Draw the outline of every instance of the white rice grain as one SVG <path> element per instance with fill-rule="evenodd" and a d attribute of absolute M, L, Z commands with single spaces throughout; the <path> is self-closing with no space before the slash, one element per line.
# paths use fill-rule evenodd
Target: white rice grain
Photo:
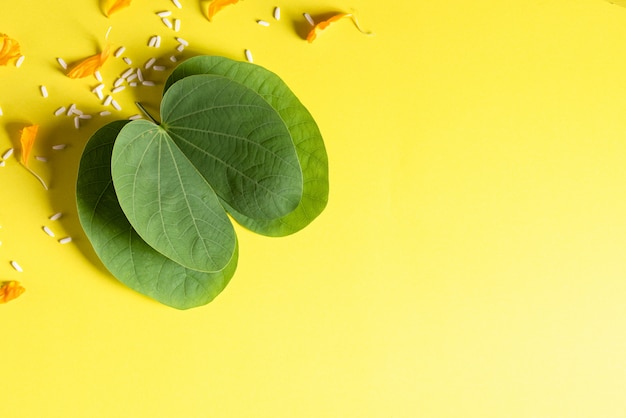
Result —
<path fill-rule="evenodd" d="M 169 60 L 172 62 L 176 63 L 178 60 L 179 59 L 175 56 L 173 55 L 169 57 Z"/>
<path fill-rule="evenodd" d="M 76 129 L 80 129 L 80 118 L 81 117 L 77 116 L 75 117 L 74 118 L 74 126 Z"/>
<path fill-rule="evenodd" d="M 136 77 L 137 79 L 137 74 L 138 73 L 134 72 L 131 74 L 127 77 L 126 76 L 126 81 L 128 82 L 133 81 Z"/>
<path fill-rule="evenodd" d="M 130 66 L 131 64 L 132 66 L 132 60 L 128 57 L 124 57 L 123 60 L 126 64 Z"/>
<path fill-rule="evenodd" d="M 56 59 L 58 63 L 61 67 L 63 70 L 67 70 L 68 66 L 66 62 L 65 62 L 63 58 L 59 57 L 56 58 Z"/>
<path fill-rule="evenodd" d="M 10 263 L 13 268 L 20 273 L 24 271 L 17 261 L 12 260 Z"/>
<path fill-rule="evenodd" d="M 142 72 L 140 68 L 137 68 L 136 72 L 138 79 L 140 82 L 144 81 L 143 73 Z"/>
<path fill-rule="evenodd" d="M 134 82 L 130 82 L 129 85 L 131 87 L 137 87 L 138 85 L 138 83 L 133 81 Z"/>
<path fill-rule="evenodd" d="M 1 160 L 6 160 L 11 157 L 12 153 L 13 155 L 14 149 L 12 148 L 8 148 L 4 153 L 1 158 L 3 159 Z"/>
<path fill-rule="evenodd" d="M 153 36 L 149 38 L 148 47 L 155 47 L 157 41 L 157 37 L 155 36 Z"/>
<path fill-rule="evenodd" d="M 254 62 L 252 54 L 250 50 L 246 49 L 245 51 L 245 55 L 248 62 L 252 63 Z"/>
<path fill-rule="evenodd" d="M 179 44 L 176 48 L 177 51 L 181 53 L 184 51 L 185 47 L 185 45 L 183 44 Z"/>
<path fill-rule="evenodd" d="M 69 107 L 67 112 L 67 116 L 69 116 L 73 115 L 75 110 L 76 110 L 76 104 L 71 104 Z"/>
<path fill-rule="evenodd" d="M 99 70 L 97 70 L 94 72 L 94 76 L 99 83 L 103 82 L 103 79 L 101 74 Z"/>
<path fill-rule="evenodd" d="M 42 229 L 47 235 L 51 237 L 55 237 L 55 235 L 53 231 L 48 227 L 44 225 L 42 228 Z"/>
<path fill-rule="evenodd" d="M 179 32 L 181 28 L 181 23 L 180 19 L 174 19 L 174 30 L 175 32 Z"/>
<path fill-rule="evenodd" d="M 275 7 L 274 9 L 273 16 L 275 20 L 279 21 L 281 16 L 281 12 L 280 7 Z"/>
<path fill-rule="evenodd" d="M 171 21 L 166 17 L 164 17 L 160 20 L 162 20 L 163 24 L 169 28 L 169 29 L 173 29 L 173 25 Z"/>
<path fill-rule="evenodd" d="M 66 110 L 67 109 L 63 106 L 62 106 L 58 108 L 54 113 L 55 116 L 59 116 L 65 112 Z"/>
<path fill-rule="evenodd" d="M 313 19 L 309 13 L 303 13 L 303 15 L 307 21 L 311 26 L 315 26 L 315 23 Z"/>
<path fill-rule="evenodd" d="M 180 37 L 175 37 L 175 40 L 186 47 L 189 46 L 189 42 L 186 40 Z"/>
<path fill-rule="evenodd" d="M 82 120 L 86 119 L 89 120 L 87 119 L 92 119 L 92 115 L 88 114 L 82 114 L 77 117 L 80 119 L 84 119 Z"/>
<path fill-rule="evenodd" d="M 111 112 L 107 110 L 108 111 L 102 111 L 98 114 L 103 117 L 111 115 Z"/>
<path fill-rule="evenodd" d="M 155 86 L 155 82 L 154 81 L 146 80 L 142 82 L 142 85 L 145 86 Z"/>
<path fill-rule="evenodd" d="M 3 116 L 3 111 L 1 107 L 0 108 L 0 116 Z"/>
<path fill-rule="evenodd" d="M 97 93 L 95 92 L 100 91 L 106 86 L 102 83 L 99 84 L 95 87 L 92 89 L 92 93 Z"/>
<path fill-rule="evenodd" d="M 43 98 L 48 98 L 48 93 L 47 89 L 45 85 L 41 85 L 40 88 L 40 92 Z"/>
<path fill-rule="evenodd" d="M 172 15 L 172 12 L 168 10 L 163 11 L 159 12 L 156 13 L 158 17 L 164 18 Z"/>
<path fill-rule="evenodd" d="M 146 69 L 150 69 L 154 64 L 156 62 L 156 58 L 152 57 L 144 64 L 144 68 Z"/>
<path fill-rule="evenodd" d="M 257 23 L 262 26 L 267 27 L 271 26 L 270 25 L 270 23 L 264 20 L 257 20 Z"/>
<path fill-rule="evenodd" d="M 156 37 L 155 48 L 160 48 L 161 44 L 161 36 L 158 36 Z"/>
<path fill-rule="evenodd" d="M 48 162 L 48 159 L 46 157 L 42 156 L 35 156 L 35 159 L 41 162 Z"/>
<path fill-rule="evenodd" d="M 104 95 L 103 94 L 101 90 L 97 90 L 95 93 L 99 100 L 103 100 Z"/>
<path fill-rule="evenodd" d="M 117 101 L 113 99 L 111 102 L 111 104 L 117 111 L 121 111 L 122 109 L 122 108 Z"/>
<path fill-rule="evenodd" d="M 155 71 L 164 71 L 168 68 L 162 65 L 156 65 L 151 68 Z"/>
<path fill-rule="evenodd" d="M 116 58 L 120 56 L 124 53 L 126 48 L 123 46 L 121 46 L 115 51 L 114 56 Z"/>
<path fill-rule="evenodd" d="M 55 144 L 57 145 L 53 145 L 52 148 L 54 150 L 62 150 L 66 148 L 68 146 L 65 144 Z"/>
<path fill-rule="evenodd" d="M 57 241 L 61 244 L 67 244 L 71 242 L 72 240 L 72 238 L 68 236 L 63 238 L 62 238 Z"/>
<path fill-rule="evenodd" d="M 103 102 L 103 105 L 106 106 L 110 105 L 113 99 L 111 95 L 107 95 Z"/>
<path fill-rule="evenodd" d="M 132 68 L 128 68 L 127 70 L 122 73 L 120 77 L 123 79 L 127 79 L 134 71 Z"/>
<path fill-rule="evenodd" d="M 114 94 L 119 92 L 125 89 L 125 86 L 121 85 L 117 87 L 115 87 L 115 88 L 111 90 L 111 94 Z"/>
<path fill-rule="evenodd" d="M 178 9 L 182 9 L 182 5 L 179 0 L 172 0 L 172 2 Z"/>
<path fill-rule="evenodd" d="M 131 116 L 127 119 L 132 120 L 142 119 L 143 118 L 142 115 L 138 114 L 136 114 Z"/>
<path fill-rule="evenodd" d="M 60 212 L 58 212 L 52 215 L 47 219 L 54 221 L 55 221 L 61 218 L 64 215 Z"/>
<path fill-rule="evenodd" d="M 114 82 L 113 87 L 118 87 L 122 85 L 125 81 L 125 79 L 123 78 L 119 78 Z"/>
<path fill-rule="evenodd" d="M 16 60 L 15 65 L 15 67 L 19 67 L 18 68 L 23 64 L 25 57 L 26 56 L 22 55 Z"/>
<path fill-rule="evenodd" d="M 0 160 L 0 167 L 5 167 L 6 163 L 4 160 Z"/>

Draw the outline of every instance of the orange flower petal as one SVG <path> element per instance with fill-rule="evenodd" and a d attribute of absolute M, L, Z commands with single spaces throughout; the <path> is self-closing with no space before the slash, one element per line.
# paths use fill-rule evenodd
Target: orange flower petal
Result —
<path fill-rule="evenodd" d="M 20 296 L 26 289 L 20 285 L 18 281 L 8 281 L 1 283 L 0 289 L 0 303 L 6 303 Z"/>
<path fill-rule="evenodd" d="M 214 16 L 222 9 L 226 6 L 231 5 L 237 4 L 239 0 L 214 0 L 209 4 L 208 11 L 208 20 L 211 21 Z"/>
<path fill-rule="evenodd" d="M 12 60 L 17 58 L 21 55 L 19 43 L 15 40 L 11 38 L 4 34 L 0 34 L 0 42 L 2 43 L 2 47 L 0 49 L 0 65 L 6 65 Z"/>
<path fill-rule="evenodd" d="M 101 68 L 110 55 L 110 44 L 107 43 L 105 47 L 101 53 L 86 58 L 77 64 L 68 71 L 67 76 L 74 79 L 77 78 L 83 78 L 94 74 L 97 70 Z"/>
<path fill-rule="evenodd" d="M 20 140 L 22 148 L 22 162 L 27 168 L 30 154 L 34 145 L 38 130 L 39 125 L 32 125 L 23 128 L 21 132 Z"/>
<path fill-rule="evenodd" d="M 351 13 L 340 13 L 330 17 L 328 19 L 318 23 L 314 26 L 308 34 L 306 39 L 310 43 L 314 41 L 317 38 L 318 32 L 325 30 L 330 24 L 344 18 L 350 18 L 353 22 L 357 29 L 362 33 L 368 35 L 374 35 L 370 32 L 366 32 L 361 28 L 355 15 Z"/>
<path fill-rule="evenodd" d="M 131 0 L 105 0 L 103 10 L 105 15 L 108 17 L 112 14 L 122 9 L 127 7 L 131 5 Z"/>

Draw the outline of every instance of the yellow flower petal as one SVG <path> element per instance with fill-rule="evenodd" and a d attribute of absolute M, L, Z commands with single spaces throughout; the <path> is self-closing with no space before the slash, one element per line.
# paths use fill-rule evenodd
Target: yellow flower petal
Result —
<path fill-rule="evenodd" d="M 20 141 L 22 148 L 22 163 L 25 167 L 29 167 L 28 166 L 29 157 L 36 139 L 37 134 L 39 125 L 32 125 L 22 128 L 20 136 Z"/>
<path fill-rule="evenodd" d="M 104 0 L 103 10 L 105 15 L 108 17 L 112 14 L 122 9 L 127 7 L 131 5 L 131 0 Z"/>
<path fill-rule="evenodd" d="M 1 283 L 0 288 L 0 303 L 6 303 L 20 296 L 26 289 L 20 285 L 18 281 L 9 281 Z"/>
<path fill-rule="evenodd" d="M 208 11 L 208 20 L 211 21 L 214 16 L 222 9 L 226 6 L 231 5 L 237 4 L 239 0 L 214 0 L 209 4 Z"/>
<path fill-rule="evenodd" d="M 108 58 L 110 54 L 110 44 L 107 43 L 105 47 L 101 53 L 93 55 L 83 60 L 74 66 L 68 71 L 67 76 L 74 79 L 77 78 L 83 78 L 94 74 L 98 70 L 99 70 Z"/>
<path fill-rule="evenodd" d="M 0 65 L 6 65 L 12 60 L 17 58 L 21 55 L 19 43 L 15 40 L 11 38 L 4 34 L 0 34 L 0 43 L 3 45 L 0 49 Z"/>
<path fill-rule="evenodd" d="M 324 30 L 331 24 L 335 22 L 344 18 L 350 18 L 353 22 L 357 29 L 362 33 L 368 35 L 374 35 L 370 32 L 366 32 L 361 28 L 355 15 L 351 13 L 338 13 L 325 20 L 318 23 L 314 26 L 308 34 L 306 40 L 310 43 L 314 41 L 317 37 L 318 33 Z"/>

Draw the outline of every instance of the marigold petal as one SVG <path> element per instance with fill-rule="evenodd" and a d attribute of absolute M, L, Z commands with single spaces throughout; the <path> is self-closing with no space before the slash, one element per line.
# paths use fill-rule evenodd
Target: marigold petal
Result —
<path fill-rule="evenodd" d="M 344 13 L 340 13 L 335 15 L 334 15 L 327 19 L 316 24 L 311 30 L 308 34 L 306 39 L 310 43 L 315 40 L 317 36 L 317 32 L 320 31 L 325 30 L 330 24 L 335 22 L 343 18 L 352 16 L 352 14 Z"/>
<path fill-rule="evenodd" d="M 17 58 L 21 55 L 19 43 L 5 34 L 0 34 L 0 42 L 2 43 L 2 47 L 0 49 L 0 65 L 6 65 L 12 60 Z"/>
<path fill-rule="evenodd" d="M 18 281 L 9 281 L 1 283 L 0 288 L 0 303 L 6 303 L 20 296 L 26 289 L 20 285 Z"/>
<path fill-rule="evenodd" d="M 108 58 L 110 54 L 110 44 L 107 44 L 101 53 L 93 55 L 84 59 L 74 66 L 68 71 L 67 76 L 74 79 L 79 78 L 83 78 L 94 74 L 98 70 L 99 70 Z"/>
<path fill-rule="evenodd" d="M 105 0 L 103 9 L 104 13 L 107 17 L 116 12 L 127 7 L 131 5 L 131 0 Z"/>
<path fill-rule="evenodd" d="M 28 167 L 29 157 L 35 142 L 39 126 L 40 125 L 33 125 L 25 127 L 21 130 L 20 141 L 22 147 L 22 151 L 21 155 L 24 166 Z"/>
<path fill-rule="evenodd" d="M 214 0 L 209 4 L 208 11 L 208 20 L 211 21 L 214 16 L 222 9 L 226 6 L 231 5 L 237 4 L 239 0 Z"/>

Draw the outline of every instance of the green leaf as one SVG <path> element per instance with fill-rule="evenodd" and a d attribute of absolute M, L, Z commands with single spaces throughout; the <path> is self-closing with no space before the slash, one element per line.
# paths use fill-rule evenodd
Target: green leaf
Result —
<path fill-rule="evenodd" d="M 96 253 L 110 272 L 120 281 L 133 289 L 167 305 L 180 309 L 186 309 L 203 305 L 209 302 L 223 290 L 235 272 L 238 256 L 238 250 L 236 246 L 229 261 L 222 270 L 208 273 L 188 269 L 159 253 L 146 243 L 134 230 L 123 212 L 115 192 L 111 175 L 111 159 L 115 140 L 121 130 L 130 124 L 128 121 L 117 121 L 109 124 L 97 131 L 87 143 L 81 159 L 77 184 L 77 208 L 80 222 Z"/>
<path fill-rule="evenodd" d="M 296 151 L 303 178 L 303 187 L 301 199 L 293 211 L 277 219 L 260 219 L 241 212 L 238 207 L 231 206 L 228 200 L 223 201 L 234 219 L 246 227 L 258 233 L 271 236 L 283 236 L 296 232 L 311 223 L 326 207 L 329 191 L 328 160 L 323 140 L 320 131 L 310 113 L 281 79 L 275 74 L 257 65 L 214 56 L 199 56 L 190 59 L 179 65 L 168 78 L 165 88 L 166 92 L 179 81 L 190 76 L 201 74 L 212 74 L 226 77 L 252 90 L 262 97 L 280 116 L 284 122 Z"/>
<path fill-rule="evenodd" d="M 225 77 L 205 74 L 187 77 L 174 84 L 164 95 L 161 106 L 162 126 L 180 149 L 211 185 L 221 199 L 243 214 L 254 219 L 269 220 L 280 218 L 294 210 L 302 196 L 302 171 L 288 130 L 279 114 L 260 96 L 252 90 Z"/>

